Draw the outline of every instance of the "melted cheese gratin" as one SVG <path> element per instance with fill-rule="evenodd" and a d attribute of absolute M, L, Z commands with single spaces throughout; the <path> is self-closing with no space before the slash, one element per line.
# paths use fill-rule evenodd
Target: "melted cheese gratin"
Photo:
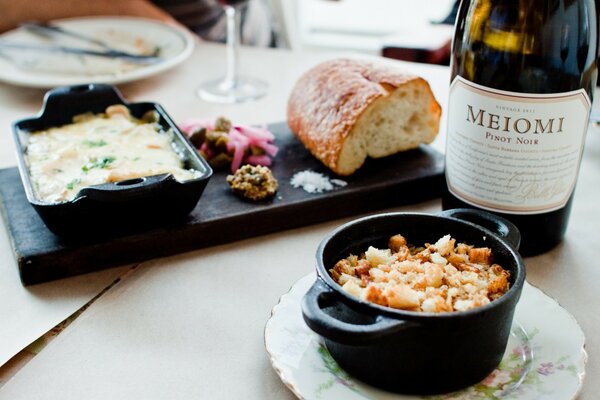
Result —
<path fill-rule="evenodd" d="M 147 123 L 131 117 L 128 109 L 121 105 L 107 107 L 105 114 L 85 114 L 74 117 L 72 124 L 31 133 L 27 147 L 26 158 L 32 183 L 39 199 L 51 203 L 71 201 L 82 187 L 148 176 L 170 173 L 180 182 L 200 177 L 199 171 L 183 169 L 183 161 L 172 146 L 172 132 L 162 132 L 156 123 Z"/>

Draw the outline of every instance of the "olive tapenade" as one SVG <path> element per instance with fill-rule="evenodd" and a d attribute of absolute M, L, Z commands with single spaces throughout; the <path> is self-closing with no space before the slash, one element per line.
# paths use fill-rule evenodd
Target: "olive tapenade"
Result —
<path fill-rule="evenodd" d="M 258 201 L 269 198 L 274 196 L 278 188 L 278 184 L 271 171 L 268 167 L 260 166 L 244 165 L 235 172 L 235 174 L 227 176 L 227 181 L 231 187 L 234 193 L 247 199 L 254 201 Z"/>

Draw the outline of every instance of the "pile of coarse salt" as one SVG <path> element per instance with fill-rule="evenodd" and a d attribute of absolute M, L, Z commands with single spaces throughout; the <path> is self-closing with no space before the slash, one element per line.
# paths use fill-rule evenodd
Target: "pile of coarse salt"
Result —
<path fill-rule="evenodd" d="M 333 190 L 336 187 L 343 187 L 347 185 L 347 182 L 339 179 L 330 179 L 322 174 L 309 170 L 305 170 L 296 173 L 290 180 L 291 185 L 296 188 L 300 187 L 308 193 L 320 193 Z"/>

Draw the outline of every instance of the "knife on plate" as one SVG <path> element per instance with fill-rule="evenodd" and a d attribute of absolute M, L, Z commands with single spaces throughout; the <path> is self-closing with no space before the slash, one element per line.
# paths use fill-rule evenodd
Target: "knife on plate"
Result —
<path fill-rule="evenodd" d="M 134 63 L 149 64 L 155 63 L 161 60 L 161 58 L 155 55 L 144 55 L 134 54 L 116 50 L 106 50 L 100 51 L 82 48 L 57 45 L 47 45 L 27 43 L 21 43 L 3 40 L 0 40 L 0 51 L 13 50 L 24 50 L 57 53 L 103 57 L 117 59 L 123 59 Z"/>
<path fill-rule="evenodd" d="M 59 26 L 46 22 L 29 21 L 31 22 L 25 22 L 19 26 L 32 33 L 45 37 L 60 36 L 60 35 L 73 38 L 93 44 L 102 47 L 107 50 L 116 50 L 107 43 L 99 39 L 87 36 L 78 32 L 69 30 Z"/>

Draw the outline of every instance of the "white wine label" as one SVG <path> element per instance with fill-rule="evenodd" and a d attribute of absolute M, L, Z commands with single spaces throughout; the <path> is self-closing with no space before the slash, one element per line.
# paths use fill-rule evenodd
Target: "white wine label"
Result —
<path fill-rule="evenodd" d="M 570 92 L 550 94 L 532 94 L 508 92 L 477 85 L 457 76 L 452 83 L 450 90 L 448 116 L 448 133 L 446 149 L 446 178 L 449 190 L 454 195 L 465 202 L 487 210 L 520 214 L 533 214 L 555 210 L 563 207 L 574 190 L 584 145 L 591 103 L 584 89 Z"/>

